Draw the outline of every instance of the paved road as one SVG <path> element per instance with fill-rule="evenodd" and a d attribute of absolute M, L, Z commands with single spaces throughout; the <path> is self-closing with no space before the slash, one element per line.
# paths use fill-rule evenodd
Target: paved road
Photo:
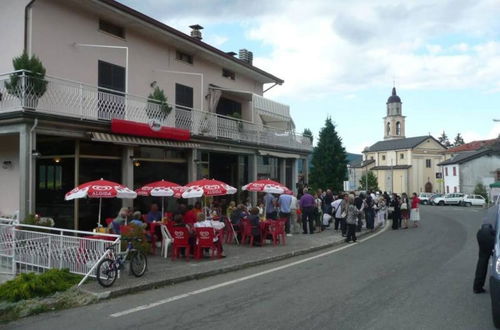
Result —
<path fill-rule="evenodd" d="M 472 295 L 472 283 L 477 251 L 475 234 L 485 210 L 471 208 L 427 206 L 422 208 L 422 227 L 415 229 L 394 231 L 388 230 L 374 237 L 335 252 L 324 255 L 307 256 L 260 267 L 119 298 L 87 307 L 40 315 L 9 324 L 7 328 L 18 329 L 237 329 L 446 329 L 493 329 L 490 313 L 489 295 Z M 128 314 L 117 317 L 110 316 L 124 311 Z M 140 310 L 133 309 L 142 305 Z"/>

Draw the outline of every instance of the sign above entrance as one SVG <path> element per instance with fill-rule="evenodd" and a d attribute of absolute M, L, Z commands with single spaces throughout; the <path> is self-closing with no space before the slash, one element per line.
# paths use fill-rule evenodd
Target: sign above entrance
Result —
<path fill-rule="evenodd" d="M 111 130 L 113 133 L 129 135 L 149 137 L 181 141 L 186 141 L 190 140 L 190 131 L 188 130 L 169 127 L 161 126 L 161 123 L 159 121 L 153 120 L 148 123 L 142 123 L 118 119 L 112 119 L 111 124 Z"/>

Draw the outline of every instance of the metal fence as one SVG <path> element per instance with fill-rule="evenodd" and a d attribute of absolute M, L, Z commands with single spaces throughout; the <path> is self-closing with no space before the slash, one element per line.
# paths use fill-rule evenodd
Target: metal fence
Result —
<path fill-rule="evenodd" d="M 106 248 L 113 244 L 120 242 L 120 235 L 94 233 L 90 232 L 29 225 L 16 223 L 12 220 L 0 218 L 0 273 L 10 275 L 25 272 L 42 272 L 50 268 L 67 269 L 73 273 L 87 276 L 95 276 L 95 266 L 107 253 Z M 113 242 L 95 238 L 99 236 L 106 236 L 114 238 Z"/>
<path fill-rule="evenodd" d="M 170 104 L 160 104 L 158 101 L 78 82 L 46 76 L 44 80 L 28 75 L 26 71 L 21 71 L 9 74 L 0 75 L 0 113 L 4 112 L 32 110 L 87 120 L 109 121 L 114 118 L 146 123 L 153 119 L 165 126 L 186 129 L 195 135 L 247 142 L 260 145 L 279 146 L 308 151 L 312 150 L 312 142 L 310 138 L 297 133 L 293 130 L 280 129 L 192 108 L 180 107 Z M 287 107 L 271 100 L 255 96 L 255 111 L 267 111 L 281 117 L 289 116 L 289 111 Z M 42 83 L 45 87 L 45 91 L 41 97 L 37 92 Z M 13 77 L 16 84 L 12 85 Z"/>

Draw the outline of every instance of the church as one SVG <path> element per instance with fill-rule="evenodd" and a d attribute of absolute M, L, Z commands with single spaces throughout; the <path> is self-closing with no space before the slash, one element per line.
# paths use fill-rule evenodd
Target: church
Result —
<path fill-rule="evenodd" d="M 411 137 L 405 137 L 405 116 L 403 116 L 401 98 L 397 95 L 395 86 L 392 88 L 392 94 L 388 99 L 386 105 L 386 115 L 383 120 L 384 139 L 364 149 L 363 154 L 363 160 L 357 163 L 348 165 L 349 180 L 356 188 L 360 186 L 359 181 L 368 171 L 372 171 L 378 179 L 378 186 L 381 191 L 394 192 L 400 194 L 404 192 L 410 194 L 414 192 L 443 192 L 443 182 L 441 178 L 441 170 L 438 164 L 446 159 L 443 152 L 447 149 L 430 135 Z"/>

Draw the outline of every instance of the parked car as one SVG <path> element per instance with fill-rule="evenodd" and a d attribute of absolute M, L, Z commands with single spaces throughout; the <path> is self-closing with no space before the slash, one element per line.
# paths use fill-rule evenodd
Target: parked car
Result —
<path fill-rule="evenodd" d="M 420 203 L 424 205 L 426 205 L 430 203 L 429 200 L 433 195 L 432 193 L 420 193 L 418 197 L 420 199 Z"/>
<path fill-rule="evenodd" d="M 438 193 L 437 194 L 433 194 L 429 199 L 429 204 L 434 205 L 438 205 L 434 202 L 435 198 L 436 198 L 444 196 L 444 194 Z"/>
<path fill-rule="evenodd" d="M 489 268 L 490 268 L 489 275 L 490 273 L 489 282 L 490 293 L 492 308 L 492 315 L 494 324 L 496 328 L 500 328 L 500 243 L 499 236 L 498 233 L 495 237 L 495 245 L 493 251 L 492 259 L 490 259 Z M 496 227 L 498 232 L 500 225 L 500 214 L 498 211 L 498 204 L 492 207 L 495 208 L 493 214 L 496 214 Z"/>
<path fill-rule="evenodd" d="M 434 198 L 434 202 L 433 200 L 434 205 L 441 205 L 439 206 L 448 205 L 461 205 L 464 195 L 463 193 L 451 193 L 443 196 Z"/>
<path fill-rule="evenodd" d="M 462 205 L 465 206 L 484 206 L 486 203 L 486 201 L 484 197 L 480 195 L 465 195 L 462 201 Z"/>

